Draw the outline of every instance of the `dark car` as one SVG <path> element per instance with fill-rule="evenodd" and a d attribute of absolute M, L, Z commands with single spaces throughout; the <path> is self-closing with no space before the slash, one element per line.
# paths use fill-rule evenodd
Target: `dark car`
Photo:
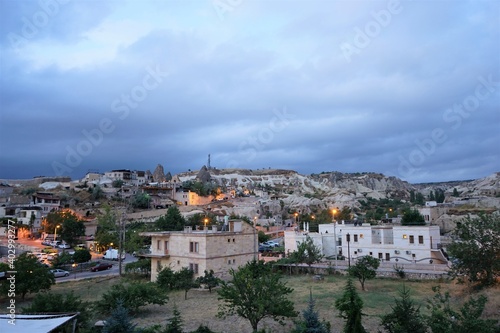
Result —
<path fill-rule="evenodd" d="M 269 246 L 263 245 L 259 245 L 259 253 L 268 252 L 268 251 L 272 251 L 272 248 Z"/>
<path fill-rule="evenodd" d="M 91 271 L 94 272 L 101 271 L 109 269 L 113 268 L 112 267 L 112 265 L 108 263 L 99 263 L 99 264 L 91 268 Z"/>

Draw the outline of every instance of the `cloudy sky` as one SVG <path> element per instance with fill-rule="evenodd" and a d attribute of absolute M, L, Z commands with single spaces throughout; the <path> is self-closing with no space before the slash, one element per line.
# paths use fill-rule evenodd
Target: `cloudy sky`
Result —
<path fill-rule="evenodd" d="M 310 1 L 205 0 L 195 1 L 86 1 L 52 0 L 36 1 L 0 0 L 0 178 L 67 175 L 75 179 L 83 177 L 87 171 L 121 169 L 153 170 L 159 164 L 172 173 L 200 169 L 211 153 L 211 166 L 219 168 L 233 167 L 253 169 L 272 168 L 292 169 L 304 174 L 326 171 L 356 172 L 371 171 L 398 177 L 413 183 L 481 178 L 500 171 L 500 1 L 488 1 Z"/>

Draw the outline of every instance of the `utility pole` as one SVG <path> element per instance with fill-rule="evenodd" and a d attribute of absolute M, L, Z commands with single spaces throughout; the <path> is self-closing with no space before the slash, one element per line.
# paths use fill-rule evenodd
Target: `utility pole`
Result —
<path fill-rule="evenodd" d="M 119 259 L 118 257 L 119 265 L 119 274 L 121 277 L 122 273 L 122 256 L 124 243 L 124 239 L 123 224 L 124 226 L 123 215 L 124 213 L 122 212 L 120 217 L 119 230 Z"/>

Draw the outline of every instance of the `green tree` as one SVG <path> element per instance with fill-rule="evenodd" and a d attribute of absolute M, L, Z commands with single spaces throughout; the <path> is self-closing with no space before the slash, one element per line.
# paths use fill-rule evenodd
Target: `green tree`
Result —
<path fill-rule="evenodd" d="M 86 230 L 85 226 L 83 222 L 77 215 L 70 211 L 55 212 L 62 216 L 62 220 L 60 234 L 62 239 L 67 243 L 71 245 L 75 245 L 80 237 L 85 235 L 85 230 Z"/>
<path fill-rule="evenodd" d="M 254 260 L 239 268 L 237 272 L 231 268 L 230 273 L 232 280 L 228 282 L 222 280 L 221 287 L 218 291 L 218 299 L 223 302 L 220 302 L 218 316 L 224 318 L 228 315 L 237 315 L 248 320 L 253 330 L 257 331 L 259 322 L 265 318 L 271 318 L 282 324 L 285 318 L 296 317 L 297 313 L 294 309 L 293 302 L 287 299 L 287 295 L 291 294 L 293 290 L 280 281 L 281 277 L 279 273 L 273 272 L 272 266 L 261 261 Z"/>
<path fill-rule="evenodd" d="M 435 201 L 436 199 L 433 191 L 431 189 L 429 196 L 429 200 L 431 201 Z"/>
<path fill-rule="evenodd" d="M 439 203 L 443 203 L 445 199 L 445 194 L 443 190 L 441 189 L 437 189 L 436 192 L 436 202 Z"/>
<path fill-rule="evenodd" d="M 314 245 L 312 238 L 307 235 L 305 241 L 301 242 L 298 246 L 296 251 L 292 252 L 290 256 L 293 261 L 297 263 L 303 263 L 307 264 L 310 272 L 311 265 L 315 263 L 320 261 L 323 257 L 321 247 Z"/>
<path fill-rule="evenodd" d="M 193 278 L 194 278 L 194 271 L 186 267 L 182 267 L 179 271 L 175 272 L 175 289 L 184 290 L 185 301 L 186 299 L 187 301 L 187 294 L 190 289 L 193 288 L 194 284 Z"/>
<path fill-rule="evenodd" d="M 212 289 L 216 287 L 220 284 L 221 280 L 215 276 L 214 275 L 214 271 L 212 270 L 209 271 L 205 270 L 204 272 L 204 276 L 200 276 L 196 279 L 196 283 L 205 285 L 209 290 L 210 294 L 212 290 Z"/>
<path fill-rule="evenodd" d="M 452 196 L 455 197 L 459 197 L 460 195 L 460 194 L 457 189 L 458 188 L 454 188 L 453 191 L 453 192 Z"/>
<path fill-rule="evenodd" d="M 141 307 L 150 304 L 162 305 L 167 303 L 168 297 L 163 291 L 158 288 L 155 283 L 150 282 L 146 283 L 142 282 L 134 282 L 127 285 L 123 283 L 114 285 L 106 292 L 102 295 L 101 299 L 96 302 L 95 305 L 96 310 L 103 313 L 109 313 L 111 308 L 112 310 L 120 300 L 122 304 L 130 313 L 136 313 L 140 306 Z"/>
<path fill-rule="evenodd" d="M 102 189 L 99 185 L 95 185 L 93 189 L 92 190 L 91 196 L 92 200 L 98 200 L 104 197 L 105 197 L 105 195 Z"/>
<path fill-rule="evenodd" d="M 312 296 L 312 290 L 310 290 L 310 297 L 308 305 L 308 308 L 303 311 L 303 320 L 295 322 L 295 328 L 291 333 L 330 333 L 331 324 L 329 322 L 321 321 L 319 320 L 319 316 L 317 311 L 315 311 L 315 302 Z"/>
<path fill-rule="evenodd" d="M 115 179 L 114 181 L 113 179 L 112 186 L 114 188 L 120 188 L 124 185 L 124 181 L 120 179 Z"/>
<path fill-rule="evenodd" d="M 55 282 L 54 276 L 50 273 L 48 268 L 39 263 L 38 259 L 33 255 L 25 252 L 19 255 L 14 261 L 14 271 L 16 271 L 15 277 L 16 295 L 21 295 L 22 299 L 24 300 L 26 294 L 31 293 L 35 293 L 46 290 L 49 290 Z M 1 288 L 2 294 L 6 295 L 9 293 L 10 279 L 2 280 Z"/>
<path fill-rule="evenodd" d="M 344 206 L 341 210 L 337 210 L 337 212 L 334 217 L 336 221 L 340 221 L 344 220 L 347 221 L 351 220 L 352 216 L 352 209 L 346 206 Z"/>
<path fill-rule="evenodd" d="M 401 224 L 405 226 L 414 225 L 425 225 L 425 219 L 423 215 L 421 215 L 417 209 L 411 209 L 405 211 L 401 220 Z"/>
<path fill-rule="evenodd" d="M 380 264 L 380 260 L 371 256 L 365 256 L 358 258 L 355 265 L 351 266 L 348 270 L 349 275 L 357 278 L 360 282 L 363 292 L 365 289 L 365 282 L 367 279 L 371 279 L 375 278 L 376 274 L 376 270 L 377 270 Z"/>
<path fill-rule="evenodd" d="M 74 260 L 72 255 L 67 252 L 62 252 L 55 256 L 53 261 L 52 262 L 52 266 L 55 268 L 60 268 L 66 265 L 71 264 Z"/>
<path fill-rule="evenodd" d="M 111 312 L 111 316 L 106 320 L 102 332 L 105 333 L 133 333 L 138 332 L 136 329 L 136 324 L 133 323 L 128 310 L 123 304 L 122 300 L 118 300 L 115 306 Z"/>
<path fill-rule="evenodd" d="M 108 249 L 111 244 L 118 244 L 118 231 L 119 233 L 116 217 L 110 206 L 105 206 L 103 215 L 97 217 L 97 227 L 95 235 L 95 241 L 99 246 L 100 250 Z"/>
<path fill-rule="evenodd" d="M 75 254 L 74 252 L 73 257 L 74 262 L 79 263 L 84 263 L 90 261 L 92 258 L 92 256 L 89 250 L 87 249 L 78 249 L 80 250 L 75 250 Z"/>
<path fill-rule="evenodd" d="M 418 192 L 417 194 L 416 192 L 415 199 L 415 203 L 418 205 L 424 205 L 425 201 L 425 199 L 422 193 Z"/>
<path fill-rule="evenodd" d="M 432 288 L 435 293 L 433 298 L 427 301 L 428 303 L 427 307 L 430 311 L 430 315 L 426 317 L 428 325 L 431 329 L 433 333 L 492 333 L 498 332 L 498 320 L 490 320 L 480 319 L 484 310 L 487 299 L 483 294 L 477 298 L 472 297 L 463 304 L 461 308 L 457 311 L 452 308 L 450 303 L 453 303 L 448 292 L 442 294 L 439 286 Z"/>
<path fill-rule="evenodd" d="M 258 232 L 258 242 L 261 243 L 268 241 L 270 238 L 270 236 L 265 234 L 265 232 L 261 230 L 259 231 Z"/>
<path fill-rule="evenodd" d="M 173 317 L 170 318 L 168 323 L 165 328 L 165 330 L 161 333 L 183 333 L 183 320 L 181 315 L 176 305 L 174 305 L 173 313 Z"/>
<path fill-rule="evenodd" d="M 390 333 L 427 333 L 427 327 L 424 318 L 420 312 L 420 307 L 416 307 L 410 296 L 410 291 L 404 287 L 399 291 L 400 299 L 395 298 L 395 305 L 391 306 L 392 312 L 382 316 L 382 325 L 385 330 Z"/>
<path fill-rule="evenodd" d="M 156 283 L 157 283 L 159 287 L 167 291 L 174 290 L 176 286 L 176 279 L 175 272 L 169 267 L 163 267 L 157 275 Z"/>
<path fill-rule="evenodd" d="M 459 222 L 452 233 L 452 242 L 447 248 L 449 255 L 453 258 L 450 273 L 455 277 L 462 281 L 464 276 L 472 282 L 484 286 L 494 285 L 500 274 L 500 216 L 482 214 L 475 218 L 468 217 Z"/>
<path fill-rule="evenodd" d="M 131 204 L 133 208 L 144 209 L 148 209 L 150 204 L 151 199 L 148 193 L 137 193 L 132 199 L 132 200 Z"/>
<path fill-rule="evenodd" d="M 22 308 L 22 313 L 53 313 L 78 312 L 77 324 L 80 329 L 89 327 L 91 315 L 90 307 L 92 303 L 83 301 L 71 291 L 72 292 L 60 294 L 58 293 L 44 292 L 38 293 L 34 298 L 32 302 L 28 307 Z"/>
<path fill-rule="evenodd" d="M 335 307 L 340 313 L 340 317 L 346 320 L 346 322 L 344 326 L 343 333 L 366 333 L 366 331 L 362 325 L 362 315 L 363 302 L 356 290 L 352 281 L 349 277 L 346 284 L 343 295 L 335 301 Z"/>
<path fill-rule="evenodd" d="M 186 223 L 185 218 L 181 215 L 177 206 L 172 206 L 168 208 L 166 215 L 159 218 L 156 222 L 156 226 L 159 230 L 164 231 L 182 231 Z"/>

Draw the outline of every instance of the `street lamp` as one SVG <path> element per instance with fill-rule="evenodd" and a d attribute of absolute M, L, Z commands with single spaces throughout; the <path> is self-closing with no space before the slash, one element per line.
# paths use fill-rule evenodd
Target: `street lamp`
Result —
<path fill-rule="evenodd" d="M 74 273 L 74 279 L 76 279 L 76 269 L 77 265 L 78 264 L 74 263 L 72 265 Z"/>
<path fill-rule="evenodd" d="M 350 269 L 350 234 L 348 233 L 347 232 L 346 239 L 348 247 L 348 263 Z"/>
<path fill-rule="evenodd" d="M 55 227 L 54 240 L 55 241 L 57 241 L 57 229 L 60 228 L 60 225 L 58 225 Z"/>
<path fill-rule="evenodd" d="M 205 229 L 207 227 L 208 219 L 206 216 L 204 219 L 204 223 Z"/>
<path fill-rule="evenodd" d="M 254 242 L 254 261 L 258 260 L 257 259 L 257 249 L 256 232 L 256 224 L 257 216 L 254 216 L 253 222 L 253 226 Z"/>
<path fill-rule="evenodd" d="M 332 209 L 333 222 L 334 226 L 334 237 L 335 255 L 335 271 L 337 270 L 337 266 L 338 248 L 337 244 L 336 229 L 336 224 L 335 215 L 337 212 L 337 210 L 336 209 Z"/>

